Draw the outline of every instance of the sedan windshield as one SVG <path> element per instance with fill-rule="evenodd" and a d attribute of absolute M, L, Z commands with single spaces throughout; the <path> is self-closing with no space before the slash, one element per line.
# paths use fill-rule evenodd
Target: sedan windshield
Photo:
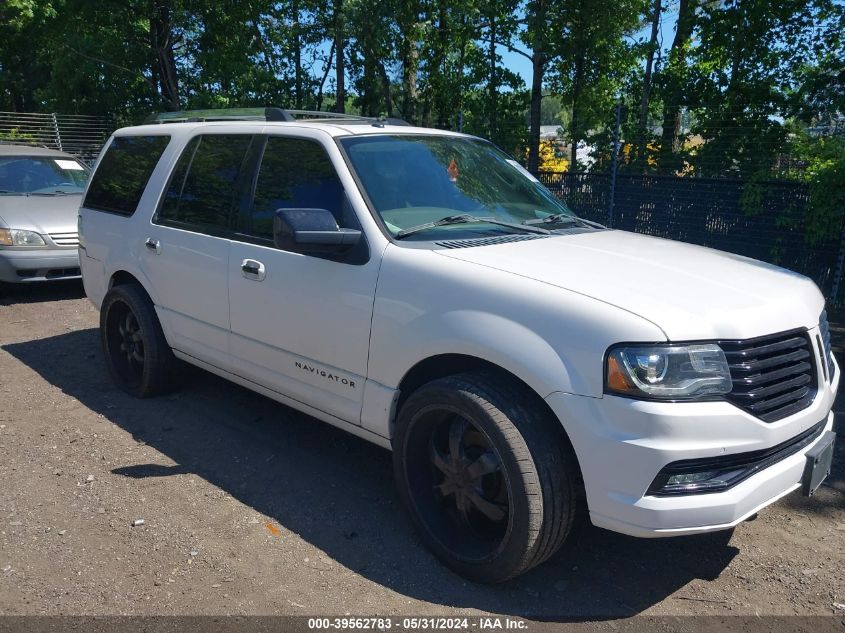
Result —
<path fill-rule="evenodd" d="M 488 142 L 464 137 L 425 135 L 368 135 L 343 138 L 341 143 L 372 205 L 393 235 L 417 240 L 440 239 L 447 233 L 449 238 L 522 232 L 518 226 L 507 226 L 501 223 L 516 225 L 538 225 L 553 229 L 572 223 L 574 214 L 522 167 Z M 461 222 L 450 221 L 453 216 L 461 216 Z M 485 218 L 498 222 L 484 222 Z"/>
<path fill-rule="evenodd" d="M 78 194 L 82 192 L 88 178 L 88 171 L 78 162 L 70 158 L 43 156 L 36 157 L 24 156 L 1 156 L 0 161 L 0 195 L 24 195 L 28 194 L 45 195 Z"/>

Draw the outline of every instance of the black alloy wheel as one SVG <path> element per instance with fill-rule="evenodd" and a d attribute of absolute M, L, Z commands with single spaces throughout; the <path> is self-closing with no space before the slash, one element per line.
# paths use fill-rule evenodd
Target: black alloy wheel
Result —
<path fill-rule="evenodd" d="M 493 372 L 450 376 L 434 380 L 412 392 L 400 409 L 393 439 L 394 469 L 399 495 L 425 544 L 449 567 L 471 580 L 490 583 L 501 582 L 524 572 L 548 558 L 561 546 L 574 520 L 577 463 L 559 421 L 550 417 L 525 386 Z"/>

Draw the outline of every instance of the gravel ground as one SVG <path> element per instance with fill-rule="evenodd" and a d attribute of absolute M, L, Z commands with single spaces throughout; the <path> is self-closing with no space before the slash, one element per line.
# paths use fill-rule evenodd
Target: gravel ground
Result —
<path fill-rule="evenodd" d="M 474 586 L 444 569 L 420 544 L 396 501 L 388 453 L 320 422 L 201 371 L 190 371 L 185 387 L 175 395 L 142 402 L 115 390 L 107 377 L 99 345 L 96 310 L 86 301 L 79 283 L 0 290 L 0 611 L 4 614 L 397 614 L 505 614 L 545 620 L 653 615 L 720 614 L 845 615 L 845 440 L 839 443 L 833 475 L 812 500 L 793 495 L 760 513 L 758 520 L 740 525 L 727 544 L 721 535 L 642 541 L 601 530 L 581 522 L 559 555 L 528 574 L 499 587 Z"/>

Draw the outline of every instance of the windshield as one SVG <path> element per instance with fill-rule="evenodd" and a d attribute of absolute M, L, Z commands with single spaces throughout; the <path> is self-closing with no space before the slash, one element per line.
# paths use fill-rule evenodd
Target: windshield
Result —
<path fill-rule="evenodd" d="M 76 194 L 82 193 L 89 175 L 87 170 L 78 162 L 70 158 L 58 157 L 1 156 L 0 161 L 0 195 L 42 194 L 47 195 Z"/>
<path fill-rule="evenodd" d="M 394 236 L 405 230 L 459 214 L 464 214 L 516 224 L 535 223 L 555 215 L 555 222 L 545 226 L 554 229 L 556 224 L 563 224 L 575 215 L 522 167 L 488 142 L 464 137 L 424 135 L 369 135 L 343 138 L 341 143 L 373 206 Z M 408 238 L 418 240 L 461 237 L 520 232 L 518 228 L 483 222 L 443 224 L 416 231 Z"/>

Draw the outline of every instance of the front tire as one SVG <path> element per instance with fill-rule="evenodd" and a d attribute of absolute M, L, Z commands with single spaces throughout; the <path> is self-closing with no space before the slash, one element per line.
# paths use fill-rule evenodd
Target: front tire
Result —
<path fill-rule="evenodd" d="M 139 398 L 151 397 L 171 391 L 176 385 L 176 359 L 164 336 L 153 305 L 145 291 L 135 283 L 112 287 L 104 298 L 100 314 L 100 333 L 105 358 L 110 374 L 117 385 L 129 394 Z"/>
<path fill-rule="evenodd" d="M 559 549 L 572 526 L 576 504 L 575 487 L 577 464 L 560 425 L 541 408 L 525 387 L 492 373 L 471 373 L 441 378 L 422 386 L 409 397 L 399 413 L 393 443 L 394 470 L 400 497 L 425 544 L 451 569 L 475 582 L 496 583 L 515 577 L 547 559 Z"/>

